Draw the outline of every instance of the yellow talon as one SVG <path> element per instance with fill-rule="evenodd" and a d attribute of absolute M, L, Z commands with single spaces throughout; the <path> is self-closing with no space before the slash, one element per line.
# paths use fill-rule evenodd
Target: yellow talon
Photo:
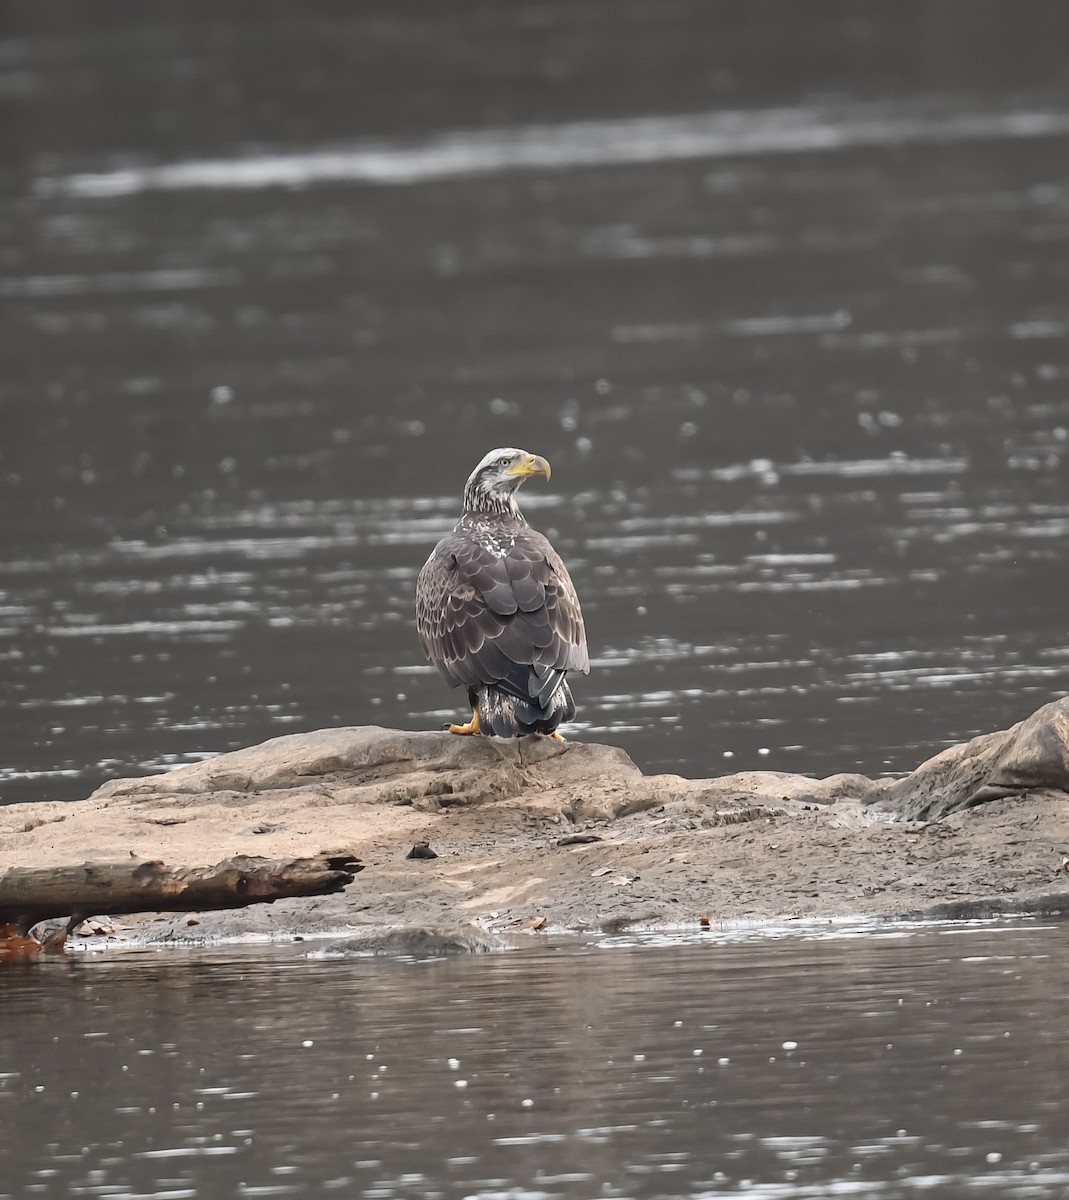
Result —
<path fill-rule="evenodd" d="M 550 736 L 559 743 L 566 744 L 566 739 L 561 735 L 559 731 L 555 730 Z"/>
<path fill-rule="evenodd" d="M 451 733 L 461 735 L 476 735 L 481 734 L 481 730 L 478 711 L 476 708 L 470 721 L 464 725 L 450 724 L 447 730 Z"/>

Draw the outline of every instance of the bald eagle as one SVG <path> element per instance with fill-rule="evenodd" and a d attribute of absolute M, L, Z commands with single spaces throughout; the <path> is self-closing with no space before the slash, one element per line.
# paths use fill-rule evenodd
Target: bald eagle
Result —
<path fill-rule="evenodd" d="M 560 740 L 558 725 L 574 718 L 576 710 L 566 676 L 569 671 L 589 672 L 584 622 L 579 601 L 567 569 L 546 537 L 530 527 L 518 508 L 516 492 L 526 478 L 537 475 L 550 479 L 550 464 L 543 458 L 512 447 L 489 451 L 472 472 L 464 490 L 462 515 L 451 533 L 439 542 L 418 575 L 416 590 L 417 628 L 424 652 L 451 686 L 466 686 L 473 714 L 468 724 L 448 726 L 452 733 L 515 737 L 546 733 Z"/>

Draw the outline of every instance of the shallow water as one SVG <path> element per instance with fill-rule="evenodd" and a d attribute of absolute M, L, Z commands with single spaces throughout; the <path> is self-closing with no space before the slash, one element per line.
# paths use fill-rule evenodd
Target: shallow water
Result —
<path fill-rule="evenodd" d="M 579 736 L 623 744 L 644 767 L 699 775 L 726 769 L 905 771 L 946 744 L 1013 722 L 1066 689 L 1063 543 L 1069 526 L 1066 278 L 1069 273 L 1069 88 L 1062 56 L 1069 16 L 1063 6 L 883 4 L 774 6 L 662 3 L 487 6 L 474 0 L 451 10 L 368 4 L 309 15 L 223 4 L 192 17 L 152 4 L 117 20 L 72 3 L 6 9 L 0 40 L 0 111 L 8 136 L 0 177 L 0 417 L 0 662 L 4 675 L 0 802 L 82 796 L 107 776 L 155 770 L 298 729 L 368 722 L 426 728 L 456 716 L 458 700 L 421 661 L 410 614 L 413 577 L 431 545 L 451 524 L 469 466 L 492 444 L 529 445 L 555 464 L 551 489 L 526 488 L 528 515 L 551 533 L 571 566 L 586 608 L 594 665 L 578 684 Z"/>
<path fill-rule="evenodd" d="M 0 1197 L 85 1195 L 106 1197 L 301 1196 L 544 1198 L 636 1197 L 888 1198 L 918 1195 L 1062 1198 L 1069 1189 L 1069 1153 L 1064 1136 L 1069 1025 L 1064 1004 L 1069 925 L 1038 922 L 932 927 L 810 926 L 775 937 L 755 931 L 634 935 L 584 943 L 535 940 L 515 953 L 422 962 L 324 956 L 315 943 L 272 950 L 85 954 L 25 965 L 1 964 L 5 1016 L 0 1035 Z"/>

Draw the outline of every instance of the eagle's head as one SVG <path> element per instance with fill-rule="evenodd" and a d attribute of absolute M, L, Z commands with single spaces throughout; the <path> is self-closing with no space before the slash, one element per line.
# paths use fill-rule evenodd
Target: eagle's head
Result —
<path fill-rule="evenodd" d="M 551 467 L 545 458 L 520 449 L 506 447 L 493 450 L 486 454 L 468 478 L 464 495 L 464 509 L 470 512 L 517 512 L 515 493 L 525 479 L 534 475 L 542 475 L 548 480 L 551 474 Z"/>

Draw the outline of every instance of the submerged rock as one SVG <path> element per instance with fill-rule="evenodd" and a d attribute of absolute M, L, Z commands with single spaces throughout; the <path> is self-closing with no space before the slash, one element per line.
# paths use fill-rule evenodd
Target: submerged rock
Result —
<path fill-rule="evenodd" d="M 510 947 L 504 939 L 476 926 L 470 925 L 456 928 L 409 927 L 375 929 L 355 933 L 309 951 L 308 957 L 318 958 L 360 956 L 371 954 L 424 959 L 460 954 L 502 952 Z"/>

